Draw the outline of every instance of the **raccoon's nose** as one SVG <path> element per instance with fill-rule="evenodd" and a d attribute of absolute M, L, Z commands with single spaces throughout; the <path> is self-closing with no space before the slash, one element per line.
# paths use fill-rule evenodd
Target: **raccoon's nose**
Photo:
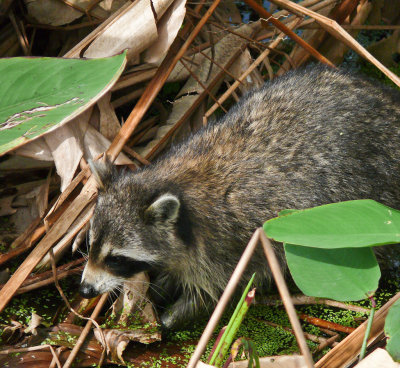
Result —
<path fill-rule="evenodd" d="M 84 282 L 80 284 L 79 291 L 80 295 L 88 299 L 95 297 L 99 294 L 93 286 L 87 283 Z"/>

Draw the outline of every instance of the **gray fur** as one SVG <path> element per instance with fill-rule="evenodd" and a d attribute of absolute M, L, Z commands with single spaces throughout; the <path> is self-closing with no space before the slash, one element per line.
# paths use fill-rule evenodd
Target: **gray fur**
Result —
<path fill-rule="evenodd" d="M 343 71 L 319 67 L 310 67 L 303 70 L 290 72 L 246 96 L 219 121 L 210 124 L 183 143 L 172 148 L 154 164 L 133 173 L 117 173 L 114 168 L 100 169 L 105 188 L 100 194 L 92 223 L 90 261 L 99 269 L 108 269 L 100 250 L 106 243 L 110 249 L 142 262 L 146 260 L 155 276 L 153 283 L 171 295 L 171 290 L 180 290 L 172 298 L 177 302 L 160 317 L 165 326 L 171 327 L 196 314 L 202 305 L 212 305 L 221 294 L 244 248 L 255 229 L 285 208 L 302 209 L 333 202 L 369 198 L 400 209 L 400 92 Z M 258 282 L 268 286 L 271 276 L 261 249 L 250 263 L 246 277 L 257 270 Z M 283 269 L 285 265 L 281 246 L 276 246 Z M 163 203 L 156 203 L 163 195 L 168 197 Z"/>

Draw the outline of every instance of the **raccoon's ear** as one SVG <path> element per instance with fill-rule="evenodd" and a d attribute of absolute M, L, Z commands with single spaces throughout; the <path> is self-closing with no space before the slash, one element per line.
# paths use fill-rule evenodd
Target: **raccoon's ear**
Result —
<path fill-rule="evenodd" d="M 101 161 L 96 161 L 88 160 L 88 163 L 90 167 L 91 171 L 95 178 L 97 182 L 99 189 L 104 190 L 106 189 L 112 178 L 116 170 L 114 165 L 107 159 Z"/>
<path fill-rule="evenodd" d="M 166 193 L 157 198 L 144 212 L 144 218 L 146 222 L 150 223 L 176 222 L 179 214 L 180 202 L 178 198 L 174 194 Z"/>

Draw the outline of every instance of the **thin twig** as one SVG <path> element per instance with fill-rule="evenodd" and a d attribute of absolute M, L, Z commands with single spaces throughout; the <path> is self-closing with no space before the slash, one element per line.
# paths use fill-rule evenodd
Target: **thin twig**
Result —
<path fill-rule="evenodd" d="M 260 16 L 265 18 L 265 21 L 271 23 L 288 36 L 300 46 L 306 50 L 315 58 L 321 62 L 332 67 L 334 66 L 331 62 L 311 46 L 308 44 L 301 38 L 289 28 L 286 26 L 260 5 L 254 0 L 244 0 L 247 4 L 255 10 Z"/>
<path fill-rule="evenodd" d="M 282 32 L 271 44 L 268 48 L 263 51 L 258 57 L 250 66 L 238 79 L 239 81 L 243 81 L 269 54 L 273 48 L 277 46 L 286 35 Z M 232 85 L 218 100 L 218 104 L 214 104 L 204 115 L 206 119 L 210 117 L 215 111 L 218 107 L 220 103 L 221 105 L 240 84 L 237 80 Z M 300 20 L 296 20 L 288 26 L 293 29 Z"/>
<path fill-rule="evenodd" d="M 311 354 L 306 343 L 296 311 L 292 303 L 290 295 L 282 274 L 281 267 L 276 256 L 271 243 L 261 228 L 260 233 L 260 238 L 263 249 L 273 276 L 275 280 L 278 290 L 292 326 L 301 352 L 304 358 L 307 368 L 313 368 L 314 366 Z"/>
<path fill-rule="evenodd" d="M 218 101 L 215 97 L 204 84 L 195 74 L 186 64 L 182 59 L 180 61 L 184 67 L 188 70 L 191 75 L 200 85 L 203 89 L 203 90 L 207 92 L 207 93 L 215 102 L 216 103 L 220 105 L 219 106 L 226 114 L 227 112 L 227 111 L 223 106 L 218 103 Z"/>
<path fill-rule="evenodd" d="M 103 348 L 102 357 L 101 362 L 104 358 L 105 352 L 108 351 L 108 346 L 103 332 L 101 328 L 95 320 L 103 305 L 107 299 L 108 293 L 105 293 L 99 301 L 96 307 L 93 312 L 91 317 L 86 317 L 80 314 L 73 309 L 70 304 L 58 282 L 55 260 L 54 255 L 52 247 L 49 252 L 53 274 L 54 282 L 56 287 L 69 310 L 79 317 L 83 319 L 88 321 L 85 327 L 74 348 L 71 352 L 63 368 L 67 368 L 70 366 L 84 341 L 85 338 L 90 329 L 92 323 L 99 331 L 102 340 Z M 84 332 L 87 328 L 87 332 L 85 335 Z"/>
<path fill-rule="evenodd" d="M 336 301 L 329 299 L 323 298 L 319 298 L 307 296 L 300 294 L 292 296 L 292 301 L 294 305 L 315 304 L 321 304 L 339 308 L 353 311 L 361 313 L 368 313 L 371 311 L 367 308 Z M 258 299 L 257 304 L 272 306 L 276 306 L 283 304 L 281 300 L 277 298 L 272 298 L 265 299 L 260 298 L 262 299 Z"/>
<path fill-rule="evenodd" d="M 15 31 L 17 34 L 20 45 L 25 55 L 28 55 L 29 51 L 29 47 L 27 43 L 27 41 L 22 32 L 17 22 L 17 20 L 15 16 L 13 11 L 10 11 L 9 16 L 10 20 L 14 27 Z"/>
<path fill-rule="evenodd" d="M 328 321 L 318 318 L 314 317 L 304 314 L 300 314 L 299 317 L 301 319 L 316 326 L 321 327 L 327 328 L 333 330 L 342 332 L 350 334 L 351 333 L 355 330 L 355 328 L 341 325 L 333 322 Z"/>
<path fill-rule="evenodd" d="M 308 333 L 304 332 L 304 334 L 305 338 L 309 340 L 319 344 L 319 345 L 316 351 L 320 351 L 331 343 L 335 341 L 336 341 L 339 337 L 338 333 L 328 339 L 323 337 Z M 272 322 L 259 319 L 256 320 L 271 326 L 281 328 L 289 332 L 294 335 L 294 333 L 293 329 L 277 324 Z M 320 346 L 322 346 L 321 350 Z"/>
<path fill-rule="evenodd" d="M 30 284 L 25 286 L 22 285 L 16 292 L 15 295 L 20 295 L 27 292 L 37 289 L 44 286 L 52 284 L 54 279 L 49 277 L 49 278 L 39 281 Z M 79 275 L 83 270 L 84 266 L 80 266 L 75 268 L 58 273 L 57 276 L 60 279 L 66 278 L 68 276 L 75 275 Z"/>
<path fill-rule="evenodd" d="M 223 71 L 234 80 L 238 80 L 240 84 L 244 85 L 242 81 L 240 81 L 236 78 L 237 77 L 230 72 L 230 71 L 225 68 L 215 60 L 210 57 L 204 52 L 200 50 L 199 51 L 200 55 L 201 54 L 213 63 L 219 68 Z"/>
<path fill-rule="evenodd" d="M 137 160 L 142 164 L 145 165 L 149 165 L 150 163 L 150 161 L 149 161 L 140 155 L 135 151 L 131 148 L 129 146 L 125 145 L 123 148 L 123 152 L 124 151 Z"/>

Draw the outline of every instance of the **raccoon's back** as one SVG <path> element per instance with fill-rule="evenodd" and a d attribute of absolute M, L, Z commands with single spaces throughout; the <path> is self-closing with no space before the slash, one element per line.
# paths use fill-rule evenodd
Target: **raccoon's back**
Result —
<path fill-rule="evenodd" d="M 300 71 L 293 71 L 267 84 L 259 90 L 249 93 L 218 122 L 213 123 L 173 150 L 160 163 L 161 174 L 171 177 L 193 195 L 204 193 L 204 200 L 213 204 L 231 199 L 232 203 L 247 198 L 252 209 L 257 208 L 261 195 L 270 212 L 286 208 L 302 208 L 324 203 L 360 198 L 372 197 L 385 203 L 400 207 L 396 188 L 400 183 L 400 92 L 343 71 L 322 67 L 310 67 Z"/>

